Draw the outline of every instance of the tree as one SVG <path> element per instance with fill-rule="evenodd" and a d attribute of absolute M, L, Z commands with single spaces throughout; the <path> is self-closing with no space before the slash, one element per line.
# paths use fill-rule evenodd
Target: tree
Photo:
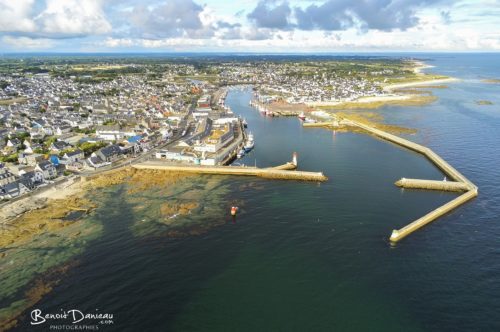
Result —
<path fill-rule="evenodd" d="M 13 154 L 6 156 L 4 156 L 0 157 L 0 160 L 3 162 L 17 162 L 18 158 L 18 154 L 17 153 L 13 153 Z"/>
<path fill-rule="evenodd" d="M 49 138 L 45 140 L 45 146 L 48 148 L 58 139 L 54 136 L 52 136 L 50 137 Z"/>

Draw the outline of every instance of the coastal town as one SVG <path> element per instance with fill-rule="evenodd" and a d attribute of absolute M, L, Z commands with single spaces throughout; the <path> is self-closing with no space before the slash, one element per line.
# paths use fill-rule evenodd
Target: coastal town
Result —
<path fill-rule="evenodd" d="M 493 182 L 500 177 L 500 32 L 500 0 L 420 1 L 263 0 L 251 1 L 195 0 L 0 0 L 0 332 L 39 331 L 235 331 L 454 331 L 500 331 L 500 282 L 499 245 L 500 189 Z"/>
<path fill-rule="evenodd" d="M 253 134 L 245 132 L 246 121 L 234 114 L 224 103 L 229 87 L 235 85 L 252 85 L 255 91 L 254 106 L 267 111 L 267 115 L 295 115 L 308 122 L 333 117 L 323 111 L 309 108 L 317 103 L 348 102 L 368 97 L 387 97 L 388 91 L 383 88 L 384 83 L 413 78 L 413 70 L 407 61 L 380 62 L 360 61 L 340 61 L 332 62 L 312 61 L 292 62 L 258 61 L 213 61 L 205 63 L 174 61 L 144 63 L 140 61 L 102 62 L 67 63 L 54 60 L 22 59 L 15 62 L 5 60 L 0 70 L 0 200 L 11 200 L 79 174 L 87 175 L 149 159 L 158 159 L 166 162 L 199 165 L 226 165 L 254 148 Z M 280 103 L 293 110 L 284 112 L 268 111 L 273 103 Z M 306 110 L 307 120 L 303 112 L 296 110 Z"/>

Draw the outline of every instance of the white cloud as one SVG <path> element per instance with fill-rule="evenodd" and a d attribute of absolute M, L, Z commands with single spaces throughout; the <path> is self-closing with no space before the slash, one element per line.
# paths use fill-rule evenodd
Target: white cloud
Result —
<path fill-rule="evenodd" d="M 102 45 L 110 48 L 125 47 L 130 47 L 136 45 L 136 43 L 134 40 L 126 38 L 114 38 L 108 37 L 102 44 Z"/>
<path fill-rule="evenodd" d="M 0 0 L 0 31 L 23 32 L 31 32 L 35 30 L 35 24 L 30 17 L 34 0 L 18 0 L 14 1 L 10 0 Z"/>
<path fill-rule="evenodd" d="M 54 46 L 54 41 L 49 39 L 35 38 L 24 37 L 20 37 L 4 36 L 1 42 L 11 46 L 12 48 L 21 50 L 30 49 L 45 49 L 50 48 Z"/>
<path fill-rule="evenodd" d="M 273 28 L 260 27 L 246 17 L 258 2 L 248 0 L 222 4 L 219 0 L 122 0 L 0 0 L 0 37 L 5 46 L 33 48 L 53 47 L 78 50 L 83 45 L 92 45 L 102 50 L 113 48 L 205 50 L 215 51 L 300 52 L 370 51 L 483 51 L 500 50 L 500 34 L 498 30 L 500 7 L 500 0 L 461 0 L 454 3 L 444 0 L 434 3 L 430 0 L 411 0 L 415 4 L 408 15 L 413 20 L 404 20 L 404 29 L 384 29 L 383 25 L 390 22 L 372 22 L 364 25 L 353 16 L 353 23 L 332 34 L 329 25 L 329 12 L 316 10 L 308 13 L 323 21 L 297 28 L 298 20 L 291 20 L 283 29 L 277 24 L 265 23 Z M 268 0 L 277 3 L 289 3 L 290 8 L 313 8 L 310 3 L 297 0 Z M 367 13 L 372 5 L 368 0 L 355 3 L 359 12 Z M 335 0 L 317 0 L 317 4 L 332 4 Z M 345 5 L 355 6 L 346 0 L 337 0 Z M 68 38 L 64 44 L 57 41 L 58 38 Z M 403 3 L 398 0 L 395 9 Z M 365 21 L 373 18 L 364 15 Z M 390 15 L 384 17 L 391 21 Z M 242 9 L 246 11 L 238 14 Z"/>
<path fill-rule="evenodd" d="M 42 33 L 51 34 L 58 36 L 74 36 L 94 34 L 96 35 L 111 32 L 112 28 L 106 18 L 102 8 L 102 0 L 47 0 L 47 6 L 34 20 L 40 25 Z"/>

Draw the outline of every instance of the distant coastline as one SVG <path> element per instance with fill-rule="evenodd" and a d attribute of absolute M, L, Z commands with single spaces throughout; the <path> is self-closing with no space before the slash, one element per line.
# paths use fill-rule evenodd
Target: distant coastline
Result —
<path fill-rule="evenodd" d="M 460 80 L 454 77 L 436 76 L 421 72 L 425 69 L 435 67 L 420 61 L 415 61 L 412 69 L 419 79 L 404 82 L 387 84 L 383 86 L 383 90 L 386 94 L 384 95 L 361 97 L 355 100 L 349 101 L 336 101 L 326 102 L 308 103 L 307 105 L 311 107 L 318 107 L 328 109 L 336 109 L 336 110 L 361 108 L 362 109 L 372 109 L 381 107 L 387 105 L 417 106 L 427 104 L 436 100 L 436 97 L 431 95 L 423 96 L 424 91 L 417 93 L 414 91 L 406 91 L 403 89 L 412 88 L 420 88 L 433 89 L 435 84 L 437 88 L 444 88 L 442 84 L 449 83 L 459 82 Z"/>

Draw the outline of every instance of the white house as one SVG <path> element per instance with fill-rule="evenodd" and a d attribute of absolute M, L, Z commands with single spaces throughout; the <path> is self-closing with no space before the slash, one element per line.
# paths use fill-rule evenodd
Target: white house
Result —
<path fill-rule="evenodd" d="M 35 170 L 36 171 L 42 172 L 44 180 L 45 181 L 52 179 L 56 177 L 57 177 L 57 171 L 55 167 L 51 162 L 47 161 L 43 161 L 41 162 L 40 162 L 36 165 Z"/>
<path fill-rule="evenodd" d="M 120 129 L 118 125 L 114 125 L 112 126 L 98 126 L 96 129 L 96 136 L 104 140 L 111 141 L 116 141 L 120 140 L 124 138 L 124 134 L 120 131 Z"/>

